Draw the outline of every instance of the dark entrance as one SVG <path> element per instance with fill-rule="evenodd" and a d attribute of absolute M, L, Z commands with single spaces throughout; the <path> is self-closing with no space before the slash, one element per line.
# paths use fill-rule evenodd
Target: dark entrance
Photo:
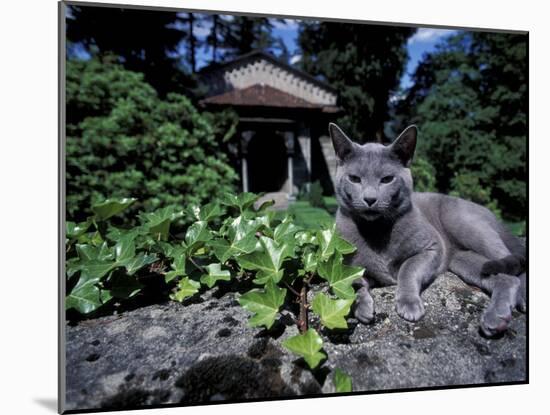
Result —
<path fill-rule="evenodd" d="M 285 142 L 282 134 L 265 131 L 258 131 L 252 138 L 248 146 L 248 166 L 249 188 L 251 192 L 274 192 L 281 191 L 287 179 L 287 158 Z"/>

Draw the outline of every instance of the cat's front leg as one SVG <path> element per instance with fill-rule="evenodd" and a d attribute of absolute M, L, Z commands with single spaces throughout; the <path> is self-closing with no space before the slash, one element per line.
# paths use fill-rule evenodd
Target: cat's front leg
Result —
<path fill-rule="evenodd" d="M 366 324 L 371 323 L 374 319 L 374 301 L 370 293 L 369 289 L 369 285 L 368 281 L 366 277 L 362 277 L 354 282 L 354 286 L 357 290 L 356 292 L 357 296 L 355 301 L 354 310 L 354 315 L 361 323 Z"/>
<path fill-rule="evenodd" d="M 414 322 L 420 320 L 425 313 L 423 302 L 420 296 L 421 292 L 435 277 L 438 269 L 440 256 L 438 250 L 434 249 L 430 249 L 419 253 L 407 259 L 401 266 L 398 273 L 396 297 L 396 310 L 399 316 L 408 321 Z"/>

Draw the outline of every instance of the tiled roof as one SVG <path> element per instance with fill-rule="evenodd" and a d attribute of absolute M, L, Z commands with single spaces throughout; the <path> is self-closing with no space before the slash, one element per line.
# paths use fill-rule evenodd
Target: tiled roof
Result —
<path fill-rule="evenodd" d="M 297 108 L 315 108 L 324 109 L 324 105 L 315 104 L 267 85 L 260 84 L 256 84 L 243 89 L 236 89 L 217 95 L 206 98 L 200 102 L 207 104 L 246 106 L 265 106 L 274 107 Z"/>

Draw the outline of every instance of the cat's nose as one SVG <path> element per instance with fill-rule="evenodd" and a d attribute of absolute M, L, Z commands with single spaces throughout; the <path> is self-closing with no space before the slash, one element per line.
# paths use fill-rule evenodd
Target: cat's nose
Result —
<path fill-rule="evenodd" d="M 372 206 L 377 200 L 377 198 L 373 197 L 364 197 L 364 200 L 368 207 Z"/>

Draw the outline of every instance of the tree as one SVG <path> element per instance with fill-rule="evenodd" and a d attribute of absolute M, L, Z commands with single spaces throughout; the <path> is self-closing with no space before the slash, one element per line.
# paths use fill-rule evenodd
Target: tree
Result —
<path fill-rule="evenodd" d="M 302 68 L 307 72 L 326 81 L 338 90 L 340 97 L 340 104 L 347 114 L 337 121 L 356 139 L 364 141 L 384 141 L 383 127 L 388 115 L 388 101 L 392 92 L 397 88 L 407 60 L 406 41 L 415 29 L 345 23 L 325 22 L 303 22 L 300 27 L 299 40 L 302 56 L 300 63 Z"/>
<path fill-rule="evenodd" d="M 232 17 L 234 18 L 226 20 L 227 28 L 221 47 L 226 51 L 223 55 L 224 61 L 257 49 L 267 50 L 272 48 L 276 50 L 280 49 L 280 39 L 273 36 L 272 31 L 274 27 L 272 19 L 259 17 L 237 16 Z"/>
<path fill-rule="evenodd" d="M 453 192 L 487 205 L 499 206 L 507 218 L 525 218 L 526 196 L 526 131 L 527 80 L 526 37 L 521 35 L 462 32 L 445 40 L 434 53 L 426 55 L 414 74 L 414 84 L 405 100 L 399 104 L 398 113 L 420 126 L 419 155 L 426 158 L 435 167 L 437 188 L 443 192 Z"/>
<path fill-rule="evenodd" d="M 68 60 L 67 65 L 67 128 L 66 159 L 67 219 L 80 221 L 90 215 L 89 206 L 104 199 L 114 197 L 136 197 L 140 202 L 132 206 L 133 214 L 138 209 L 154 209 L 172 204 L 186 206 L 192 203 L 201 203 L 234 191 L 237 175 L 229 164 L 223 146 L 234 131 L 235 123 L 228 123 L 226 117 L 198 112 L 186 97 L 171 92 L 162 100 L 151 85 L 145 82 L 142 74 L 126 70 L 113 59 L 93 59 L 86 61 Z"/>
<path fill-rule="evenodd" d="M 174 89 L 174 83 L 188 84 L 189 82 L 177 68 L 179 58 L 178 47 L 182 37 L 181 31 L 174 25 L 177 17 L 175 12 L 157 11 L 153 12 L 146 10 L 93 6 L 69 6 L 67 22 L 67 38 L 69 42 L 82 44 L 91 55 L 111 53 L 119 57 L 120 63 L 130 70 L 143 73 L 147 82 L 151 84 L 162 94 Z"/>

